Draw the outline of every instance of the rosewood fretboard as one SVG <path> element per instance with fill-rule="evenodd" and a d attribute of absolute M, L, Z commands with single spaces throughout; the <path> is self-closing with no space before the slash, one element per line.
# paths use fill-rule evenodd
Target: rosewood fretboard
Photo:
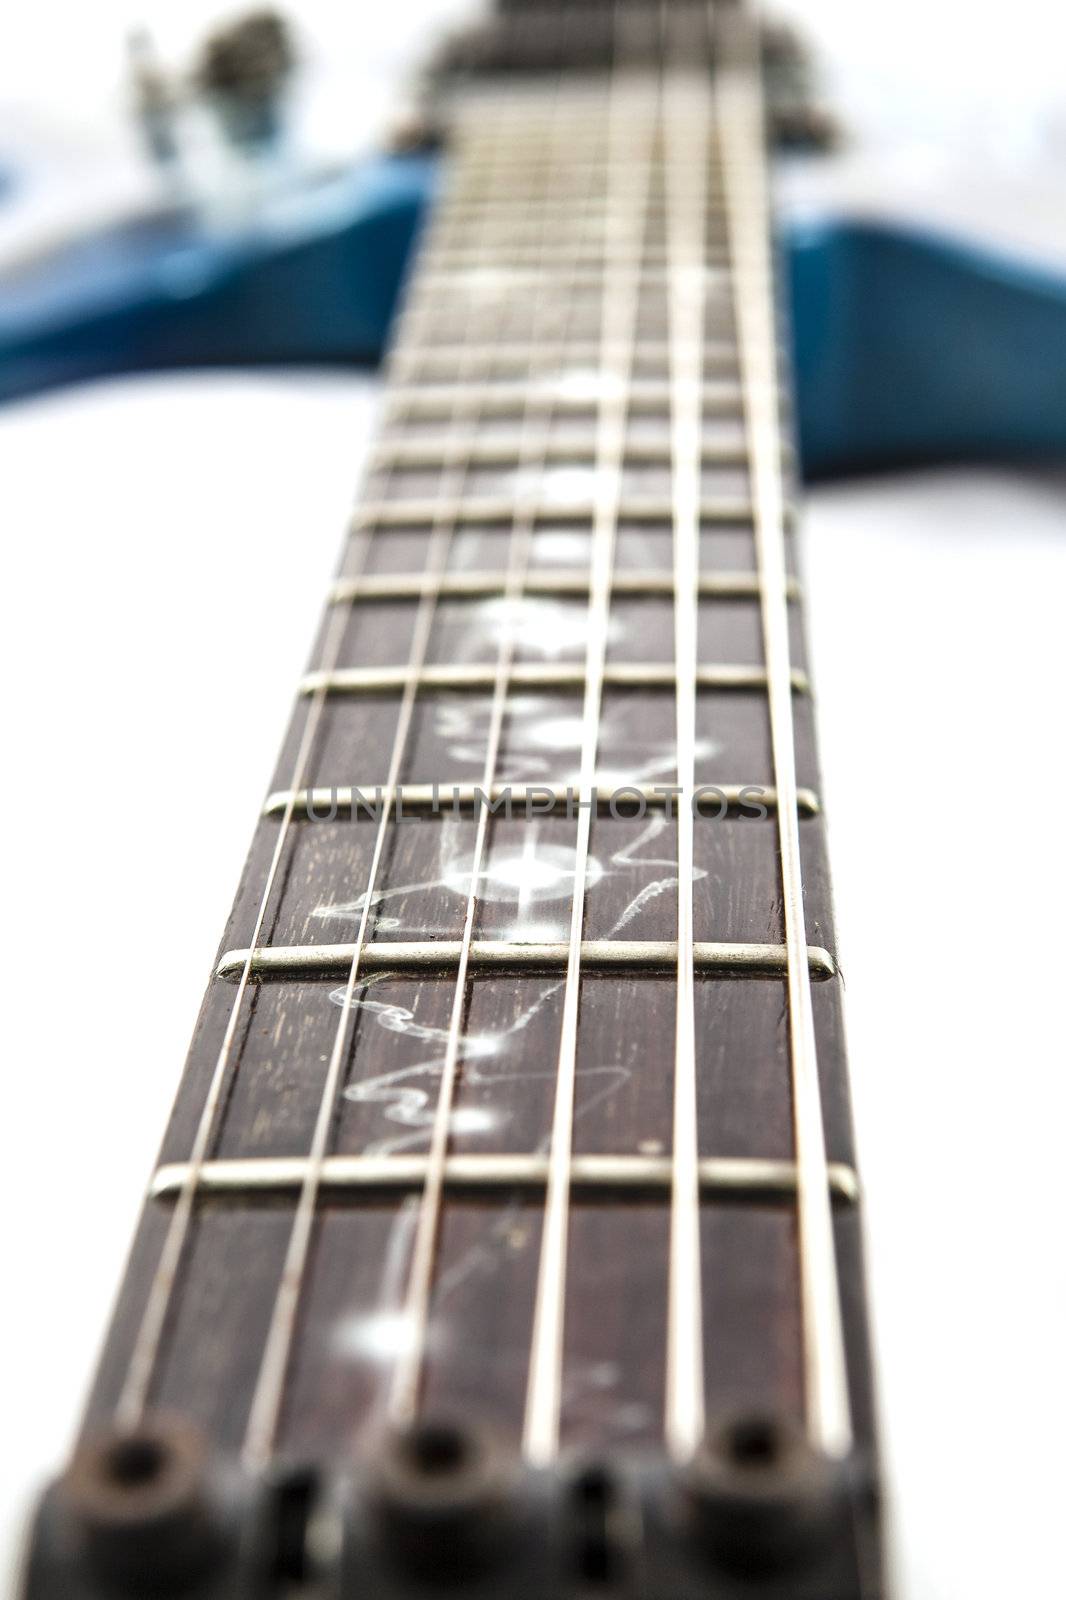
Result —
<path fill-rule="evenodd" d="M 787 415 L 779 399 L 758 79 L 750 29 L 737 16 L 724 25 L 713 75 L 705 37 L 668 36 L 663 70 L 628 63 L 623 29 L 609 74 L 537 76 L 468 88 L 453 103 L 443 190 L 396 328 L 381 416 L 344 556 L 206 997 L 89 1408 L 88 1426 L 177 1411 L 257 1471 L 273 1459 L 344 1463 L 388 1421 L 430 1414 L 480 1415 L 538 1464 L 569 1448 L 687 1452 L 717 1416 L 752 1410 L 793 1419 L 831 1454 L 873 1446 L 858 1213 L 825 848 L 790 516 Z"/>

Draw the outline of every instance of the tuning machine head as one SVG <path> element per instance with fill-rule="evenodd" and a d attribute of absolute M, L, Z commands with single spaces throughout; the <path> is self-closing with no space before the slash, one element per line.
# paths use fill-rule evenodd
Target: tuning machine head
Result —
<path fill-rule="evenodd" d="M 813 152 L 829 152 L 842 143 L 842 128 L 820 95 L 816 62 L 811 48 L 801 33 L 790 25 L 777 20 L 762 23 L 760 34 L 764 87 L 771 143 L 779 149 Z"/>

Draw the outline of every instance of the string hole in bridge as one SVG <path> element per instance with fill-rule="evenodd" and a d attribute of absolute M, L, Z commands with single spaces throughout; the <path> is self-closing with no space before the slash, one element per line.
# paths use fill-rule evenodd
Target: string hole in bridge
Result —
<path fill-rule="evenodd" d="M 745 1418 L 737 1421 L 727 1431 L 723 1443 L 727 1454 L 737 1466 L 755 1469 L 770 1467 L 779 1457 L 783 1443 L 780 1432 L 772 1419 L 760 1418 Z"/>
<path fill-rule="evenodd" d="M 231 1533 L 207 1442 L 198 1429 L 181 1417 L 163 1415 L 144 1419 L 134 1428 L 118 1425 L 105 1428 L 81 1442 L 57 1489 L 64 1520 L 99 1584 L 110 1593 L 141 1595 L 150 1579 L 153 1592 L 197 1586 L 212 1563 L 227 1560 Z"/>
<path fill-rule="evenodd" d="M 267 1523 L 271 1545 L 269 1556 L 269 1570 L 275 1583 L 302 1583 L 309 1577 L 312 1561 L 309 1554 L 309 1531 L 320 1492 L 319 1476 L 310 1468 L 293 1468 L 271 1487 Z"/>
<path fill-rule="evenodd" d="M 463 1581 L 499 1559 L 510 1532 L 515 1463 L 486 1429 L 446 1418 L 427 1418 L 387 1434 L 368 1463 L 367 1504 L 389 1557 L 419 1576 Z"/>
<path fill-rule="evenodd" d="M 120 1489 L 133 1489 L 145 1487 L 161 1476 L 168 1468 L 168 1454 L 161 1441 L 148 1437 L 131 1436 L 115 1440 L 108 1449 L 102 1464 L 104 1473 Z"/>
<path fill-rule="evenodd" d="M 471 1445 L 460 1429 L 446 1424 L 425 1424 L 411 1431 L 404 1442 L 413 1467 L 424 1476 L 447 1475 L 460 1469 L 469 1459 Z"/>
<path fill-rule="evenodd" d="M 609 1468 L 602 1462 L 590 1462 L 581 1469 L 571 1484 L 571 1496 L 575 1529 L 575 1565 L 579 1576 L 586 1584 L 599 1585 L 610 1582 L 616 1574 L 619 1560 L 610 1534 L 618 1501 L 618 1486 Z"/>
<path fill-rule="evenodd" d="M 716 1569 L 751 1576 L 811 1570 L 847 1546 L 842 1536 L 848 1520 L 847 1479 L 839 1464 L 811 1445 L 800 1422 L 780 1414 L 746 1413 L 728 1418 L 711 1428 L 695 1455 L 679 1471 L 679 1485 L 693 1535 L 706 1560 Z M 828 1582 L 825 1592 L 836 1592 Z M 823 1592 L 813 1583 L 811 1592 Z"/>

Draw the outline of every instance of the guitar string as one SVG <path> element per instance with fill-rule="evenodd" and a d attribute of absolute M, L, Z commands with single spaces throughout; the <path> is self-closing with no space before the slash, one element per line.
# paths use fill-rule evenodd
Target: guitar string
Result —
<path fill-rule="evenodd" d="M 694 910 L 694 811 L 698 643 L 702 409 L 701 396 L 704 305 L 707 289 L 705 250 L 709 79 L 672 64 L 667 66 L 663 112 L 663 150 L 669 283 L 669 347 L 672 442 L 676 692 L 678 905 L 676 1011 L 665 1404 L 665 1436 L 670 1453 L 682 1460 L 696 1451 L 704 1431 L 703 1341 L 695 1019 Z"/>
<path fill-rule="evenodd" d="M 425 662 L 468 469 L 469 449 L 478 417 L 457 402 L 450 422 L 450 454 L 438 481 L 439 505 L 427 547 L 426 583 L 417 612 L 408 661 L 408 675 L 397 717 L 381 814 L 377 827 L 358 928 L 306 1165 L 248 1415 L 241 1458 L 249 1471 L 261 1470 L 270 1460 L 280 1422 L 293 1344 L 310 1255 L 324 1164 L 337 1108 L 355 1010 L 354 993 L 359 978 L 378 878 L 417 699 L 419 675 Z M 478 323 L 478 302 L 473 295 L 464 322 L 467 338 Z M 469 374 L 470 356 L 477 347 L 471 343 L 460 363 L 459 388 Z M 442 217 L 447 213 L 447 201 L 441 205 Z"/>
<path fill-rule="evenodd" d="M 602 393 L 598 411 L 582 741 L 573 897 L 545 1203 L 530 1354 L 523 1436 L 523 1451 L 535 1466 L 551 1462 L 557 1453 L 560 1422 L 569 1213 L 570 1166 L 572 1150 L 583 923 L 608 626 L 631 374 L 639 303 L 640 268 L 612 262 L 615 249 L 631 258 L 643 245 L 657 107 L 654 89 L 650 107 L 617 64 L 607 90 L 607 201 L 603 241 L 604 259 L 601 318 L 601 372 L 617 380 Z M 621 353 L 608 361 L 607 350 Z"/>
<path fill-rule="evenodd" d="M 805 960 L 795 958 L 795 945 L 805 948 L 795 807 L 782 803 L 780 813 L 782 872 L 786 889 L 786 934 L 796 931 L 796 907 L 800 919 L 798 939 L 785 938 L 789 948 L 790 1031 L 793 1065 L 803 1276 L 807 1380 L 812 1434 L 828 1447 L 846 1448 L 849 1432 L 842 1338 L 830 1215 L 827 1269 L 824 1237 L 818 1249 L 819 1212 L 828 1212 L 827 1187 L 818 1174 L 825 1171 L 825 1149 L 814 1054 L 813 1024 Z M 119 1405 L 120 1419 L 134 1422 L 143 1412 L 188 1228 L 204 1156 L 210 1142 L 251 966 L 251 955 L 242 973 L 188 1167 L 188 1174 L 172 1218 Z M 765 432 L 766 408 L 750 378 L 753 371 L 765 374 L 767 395 L 776 393 L 772 325 L 764 306 L 743 318 L 738 303 L 738 325 L 747 322 L 741 358 L 746 375 L 748 429 L 753 436 L 753 480 L 758 480 L 756 531 L 763 596 L 768 665 L 774 649 L 770 639 L 781 634 L 781 617 L 775 625 L 768 614 L 784 609 L 774 601 L 775 567 L 784 570 L 783 546 L 775 560 L 774 545 L 780 545 L 780 511 L 774 516 L 774 499 L 781 496 L 777 462 L 758 461 L 754 438 Z M 327 697 L 323 689 L 311 699 L 289 792 L 249 947 L 252 952 L 258 945 L 293 814 L 293 807 Z M 742 101 L 741 87 L 732 84 L 719 111 L 723 150 L 731 143 L 726 128 L 733 127 L 732 146 L 741 151 L 759 149 L 759 111 Z M 781 694 L 771 691 L 770 706 L 774 735 L 775 777 L 782 795 L 781 769 L 790 770 L 795 785 L 790 692 L 786 697 L 787 739 L 779 734 Z M 730 230 L 756 263 L 767 249 L 752 236 L 752 225 L 735 193 L 729 198 Z M 753 203 L 755 232 L 764 227 L 765 201 L 763 174 L 727 161 L 737 174 L 747 175 L 758 204 Z M 341 610 L 326 631 L 322 657 L 328 660 L 334 627 L 342 638 L 344 614 Z M 790 817 L 796 838 L 787 845 L 785 819 Z M 836 1326 L 839 1361 L 832 1360 L 833 1322 Z M 743 299 L 737 268 L 739 254 L 734 254 L 738 301 Z M 812 1074 L 816 1117 L 812 1125 L 810 1093 Z M 824 1288 L 831 1288 L 831 1312 Z M 771 441 L 777 421 L 770 417 Z"/>
<path fill-rule="evenodd" d="M 457 1086 L 462 1023 L 467 1003 L 467 972 L 480 895 L 479 887 L 489 828 L 488 805 L 480 806 L 447 1040 L 404 1303 L 403 1341 L 394 1372 L 389 1405 L 390 1418 L 396 1427 L 412 1423 L 418 1411 L 426 1350 L 435 1261 L 440 1233 L 443 1191 L 454 1101 Z M 484 795 L 490 795 L 495 783 L 516 642 L 517 609 L 525 590 L 536 518 L 531 505 L 517 509 L 512 528 L 510 557 L 503 594 L 504 631 L 499 644 L 482 781 Z M 555 408 L 531 406 L 535 374 L 545 358 L 535 339 L 543 314 L 558 309 L 545 288 L 561 287 L 561 272 L 549 263 L 553 236 L 547 221 L 540 226 L 541 263 L 539 280 L 533 292 L 529 370 L 517 453 L 518 471 L 525 478 L 543 470 Z M 572 129 L 562 118 L 562 76 L 556 83 L 551 132 L 545 134 L 552 170 L 557 170 L 560 147 Z M 531 148 L 533 135 L 525 135 Z"/>
<path fill-rule="evenodd" d="M 807 1427 L 812 1443 L 831 1455 L 845 1455 L 852 1440 L 846 1364 L 804 914 L 791 680 L 778 379 L 769 233 L 769 203 L 764 144 L 764 115 L 754 23 L 739 15 L 721 24 L 724 57 L 719 76 L 717 111 L 746 424 L 751 465 L 755 539 L 766 666 L 784 911 L 793 1117 L 797 1172 L 797 1209 Z"/>
<path fill-rule="evenodd" d="M 231 1057 L 258 947 L 288 842 L 300 790 L 306 782 L 306 771 L 328 698 L 324 685 L 311 696 L 290 777 L 288 798 L 280 819 L 277 835 L 253 923 L 250 940 L 196 1130 L 186 1170 L 154 1272 L 115 1411 L 116 1422 L 123 1428 L 134 1428 L 144 1416 L 159 1360 L 178 1275 L 182 1266 L 202 1172 L 226 1096 Z M 321 660 L 327 673 L 336 664 L 346 627 L 347 609 L 338 605 L 328 619 L 322 641 Z M 346 576 L 359 577 L 370 544 L 366 530 L 358 529 L 346 544 L 346 568 L 354 548 L 355 560 Z"/>
<path fill-rule="evenodd" d="M 324 683 L 309 698 L 303 729 L 288 784 L 288 798 L 278 824 L 278 831 L 253 923 L 246 959 L 242 967 L 194 1137 L 182 1188 L 179 1192 L 152 1279 L 114 1412 L 118 1426 L 134 1428 L 144 1416 L 159 1361 L 178 1276 L 183 1263 L 204 1163 L 216 1132 L 219 1115 L 226 1098 L 233 1048 L 252 974 L 254 960 L 283 861 L 307 768 L 328 699 L 326 680 L 338 660 L 350 614 L 344 606 L 335 607 L 326 624 L 319 657 Z M 346 543 L 341 576 L 357 579 L 364 567 L 371 540 L 368 529 L 356 527 Z M 430 222 L 425 248 L 429 248 L 439 223 L 436 217 Z M 391 368 L 393 357 L 390 351 L 385 368 Z"/>

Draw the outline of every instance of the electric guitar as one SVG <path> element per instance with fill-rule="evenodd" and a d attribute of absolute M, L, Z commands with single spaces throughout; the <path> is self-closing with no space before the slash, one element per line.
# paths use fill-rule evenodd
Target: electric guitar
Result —
<path fill-rule="evenodd" d="M 248 182 L 236 203 L 173 185 L 175 132 L 159 119 L 176 90 L 153 87 L 146 110 L 149 144 L 166 146 L 164 199 L 61 240 L 0 256 L 0 402 L 99 376 L 197 366 L 377 362 L 386 344 L 408 260 L 439 192 L 443 165 L 432 103 L 434 85 L 474 71 L 491 44 L 491 30 L 470 27 L 438 49 L 430 67 L 428 104 L 399 127 L 388 152 L 348 164 L 295 165 L 276 182 L 264 181 L 261 148 L 243 163 Z M 809 215 L 785 210 L 776 229 L 781 286 L 789 301 L 792 384 L 802 474 L 807 479 L 926 460 L 1058 457 L 1066 447 L 1066 279 L 1051 257 L 1008 250 L 890 209 L 859 212 L 830 187 L 830 198 Z M 248 54 L 258 67 L 272 18 L 257 13 L 207 43 L 198 79 L 230 69 L 224 86 L 214 82 L 209 96 L 227 130 L 275 129 L 274 80 L 242 82 L 232 61 Z M 800 43 L 786 31 L 765 29 L 764 54 L 771 77 L 779 144 L 815 142 L 827 129 Z M 14 163 L 0 203 L 34 193 L 36 174 Z M 546 60 L 565 47 L 529 31 L 507 72 L 534 50 Z"/>
<path fill-rule="evenodd" d="M 74 1459 L 43 1500 L 27 1561 L 26 1595 L 406 1593 L 867 1596 L 881 1588 L 876 1443 L 861 1264 L 861 1199 L 850 1130 L 819 786 L 792 543 L 789 390 L 773 295 L 759 34 L 746 12 L 676 3 L 501 10 L 466 66 L 437 83 L 446 154 L 424 165 L 437 192 L 395 325 L 381 434 L 199 1023 Z M 877 456 L 857 416 L 846 459 Z"/>

